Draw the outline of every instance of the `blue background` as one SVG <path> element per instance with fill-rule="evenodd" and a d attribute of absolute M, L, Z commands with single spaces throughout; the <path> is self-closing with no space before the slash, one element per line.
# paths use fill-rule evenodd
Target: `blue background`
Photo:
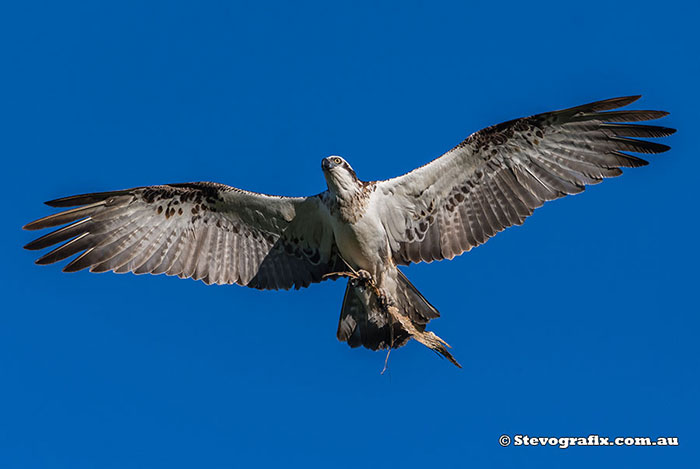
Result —
<path fill-rule="evenodd" d="M 0 15 L 1 75 L 0 147 L 3 155 L 2 310 L 0 317 L 0 468 L 251 467 L 514 467 L 679 466 L 698 457 L 698 430 L 697 186 L 698 62 L 697 9 L 686 2 L 581 2 L 458 4 L 401 1 L 393 4 L 180 2 L 6 2 Z M 637 107 L 672 111 L 660 124 L 679 128 L 669 153 L 651 157 L 652 164 L 540 209 L 521 227 L 511 228 L 479 248 L 450 262 L 411 266 L 403 271 L 443 313 L 430 327 L 449 342 L 464 367 L 461 371 L 414 342 L 391 354 L 389 372 L 380 376 L 385 354 L 351 349 L 334 338 L 345 283 L 331 281 L 302 291 L 262 292 L 234 286 L 219 287 L 162 276 L 62 274 L 59 267 L 35 267 L 36 254 L 20 249 L 35 235 L 19 230 L 24 223 L 52 212 L 40 202 L 71 194 L 171 182 L 213 180 L 256 191 L 290 195 L 310 195 L 325 189 L 319 161 L 330 153 L 347 157 L 362 179 L 383 179 L 403 173 L 441 154 L 475 130 L 509 119 L 610 97 L 644 93 Z M 498 435 L 585 436 L 594 433 L 606 436 L 679 436 L 680 448 L 605 448 L 499 447 Z"/>

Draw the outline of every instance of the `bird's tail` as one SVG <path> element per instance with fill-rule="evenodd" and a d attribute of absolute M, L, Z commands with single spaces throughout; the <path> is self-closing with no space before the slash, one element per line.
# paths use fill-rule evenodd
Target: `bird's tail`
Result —
<path fill-rule="evenodd" d="M 346 290 L 338 326 L 337 336 L 340 341 L 345 341 L 353 348 L 361 345 L 373 350 L 396 348 L 403 346 L 412 337 L 444 356 L 457 365 L 460 366 L 449 353 L 440 339 L 430 332 L 425 332 L 425 327 L 430 320 L 439 317 L 439 312 L 409 281 L 402 273 L 398 270 L 396 298 L 391 298 L 393 304 L 387 307 L 366 282 L 352 278 L 348 283 Z M 388 309 L 395 306 L 393 312 Z"/>

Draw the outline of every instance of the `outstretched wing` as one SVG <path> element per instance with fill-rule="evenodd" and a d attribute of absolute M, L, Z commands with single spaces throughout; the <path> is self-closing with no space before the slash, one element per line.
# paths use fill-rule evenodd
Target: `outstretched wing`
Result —
<path fill-rule="evenodd" d="M 581 192 L 586 185 L 599 183 L 603 178 L 621 175 L 621 167 L 636 167 L 646 165 L 646 161 L 623 152 L 656 153 L 667 151 L 669 146 L 629 137 L 663 137 L 675 133 L 673 128 L 628 123 L 662 118 L 669 113 L 661 111 L 613 110 L 636 101 L 639 96 L 610 99 L 559 111 L 540 114 L 503 123 L 474 133 L 456 147 L 437 159 L 405 175 L 377 183 L 375 194 L 384 224 L 387 229 L 395 262 L 403 264 L 452 258 L 485 242 L 497 233 L 514 224 L 520 224 L 546 201 Z"/>
<path fill-rule="evenodd" d="M 218 284 L 238 284 L 261 289 L 284 289 L 304 287 L 323 279 L 323 275 L 336 270 L 338 260 L 331 230 L 319 197 L 289 198 L 258 194 L 215 183 L 197 182 L 146 187 L 68 197 L 47 202 L 52 207 L 77 207 L 29 223 L 23 228 L 31 230 L 67 225 L 25 245 L 28 250 L 42 249 L 59 243 L 63 244 L 37 260 L 37 264 L 50 264 L 81 253 L 62 270 L 72 272 L 87 268 L 94 272 L 109 271 L 176 275 Z"/>

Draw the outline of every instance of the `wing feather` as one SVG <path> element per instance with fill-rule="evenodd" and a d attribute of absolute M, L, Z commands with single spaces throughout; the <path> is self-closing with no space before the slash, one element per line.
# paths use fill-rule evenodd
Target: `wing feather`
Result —
<path fill-rule="evenodd" d="M 386 209 L 381 215 L 388 232 L 395 262 L 404 264 L 450 258 L 483 243 L 508 226 L 520 224 L 546 201 L 582 192 L 586 185 L 595 184 L 606 178 L 621 175 L 621 167 L 638 167 L 646 165 L 647 161 L 624 152 L 654 154 L 667 151 L 669 147 L 663 144 L 639 139 L 665 137 L 676 131 L 667 127 L 634 123 L 661 118 L 669 114 L 665 111 L 617 109 L 638 100 L 639 95 L 606 100 L 505 122 L 479 131 L 439 158 L 403 176 L 376 183 L 375 197 L 383 198 L 377 205 Z"/>
<path fill-rule="evenodd" d="M 51 206 L 69 209 L 42 218 L 26 225 L 25 229 L 59 228 L 29 243 L 24 247 L 34 250 L 57 247 L 37 260 L 38 264 L 51 264 L 78 254 L 63 269 L 69 272 L 88 269 L 93 272 L 109 271 L 176 275 L 219 284 L 237 283 L 261 289 L 300 288 L 323 279 L 324 274 L 337 270 L 339 263 L 326 209 L 319 196 L 300 198 L 286 198 L 253 193 L 218 184 L 204 182 L 142 187 L 118 191 L 71 196 L 46 202 Z"/>

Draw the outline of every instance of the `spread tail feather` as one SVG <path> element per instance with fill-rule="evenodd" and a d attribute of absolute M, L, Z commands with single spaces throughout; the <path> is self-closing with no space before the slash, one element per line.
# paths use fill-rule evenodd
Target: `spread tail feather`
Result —
<path fill-rule="evenodd" d="M 372 350 L 377 350 L 402 347 L 410 337 L 398 323 L 394 323 L 380 306 L 375 296 L 359 282 L 351 279 L 347 285 L 338 326 L 337 336 L 340 341 L 346 341 L 351 348 L 363 346 Z"/>
<path fill-rule="evenodd" d="M 398 348 L 406 344 L 409 339 L 413 338 L 446 358 L 457 366 L 461 367 L 447 350 L 448 344 L 431 332 L 426 332 L 425 327 L 430 320 L 439 317 L 439 313 L 408 280 L 399 270 L 396 297 L 387 303 L 380 296 L 379 291 L 371 278 L 367 279 L 358 277 L 349 280 L 346 290 L 338 326 L 337 336 L 339 340 L 347 342 L 350 347 L 357 347 L 361 345 L 372 350 Z"/>

